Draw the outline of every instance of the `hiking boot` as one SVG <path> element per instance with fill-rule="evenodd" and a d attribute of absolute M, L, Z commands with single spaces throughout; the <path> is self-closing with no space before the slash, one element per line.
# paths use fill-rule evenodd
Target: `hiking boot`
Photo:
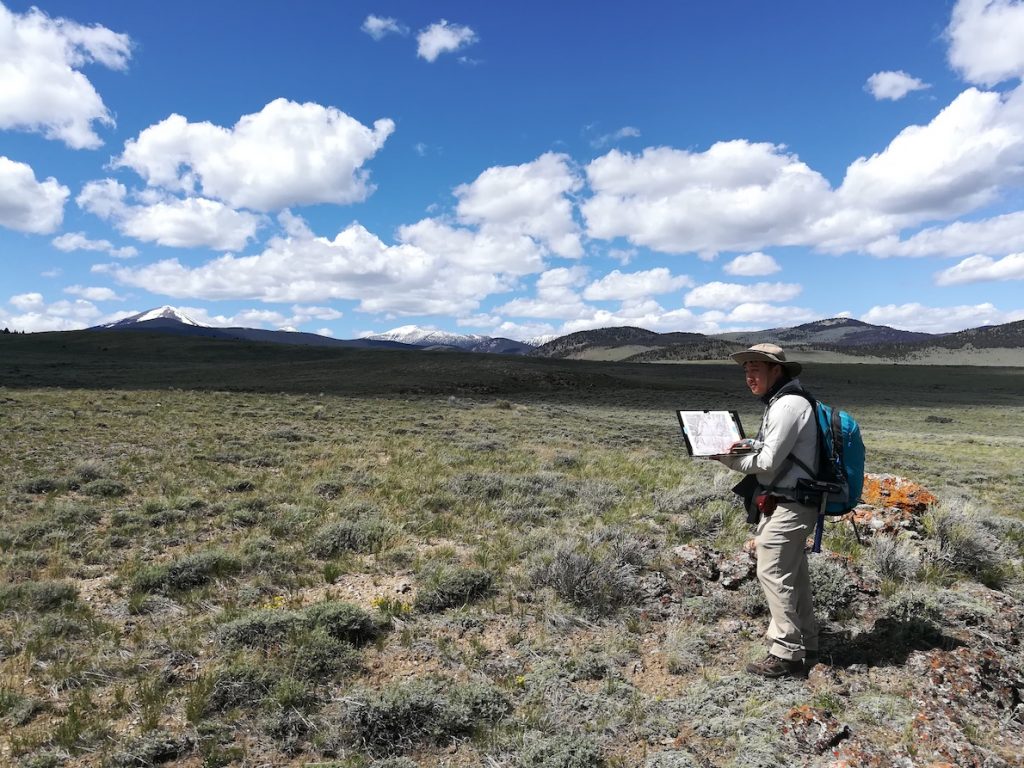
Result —
<path fill-rule="evenodd" d="M 804 672 L 804 662 L 800 660 L 786 660 L 768 653 L 763 660 L 746 665 L 746 672 L 768 678 L 777 678 L 787 676 L 802 676 Z"/>
<path fill-rule="evenodd" d="M 805 655 L 804 664 L 805 669 L 809 670 L 811 669 L 820 662 L 819 652 L 817 650 L 813 651 L 808 650 Z"/>

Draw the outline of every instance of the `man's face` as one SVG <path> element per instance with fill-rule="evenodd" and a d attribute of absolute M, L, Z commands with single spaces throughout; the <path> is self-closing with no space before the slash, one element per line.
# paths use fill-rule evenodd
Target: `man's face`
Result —
<path fill-rule="evenodd" d="M 758 360 L 745 362 L 743 366 L 747 386 L 755 396 L 761 397 L 765 395 L 778 380 L 782 374 L 782 366 Z"/>

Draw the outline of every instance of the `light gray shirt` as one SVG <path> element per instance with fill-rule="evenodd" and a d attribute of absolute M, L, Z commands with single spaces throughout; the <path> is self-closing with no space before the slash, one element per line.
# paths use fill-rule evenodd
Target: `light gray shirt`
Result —
<path fill-rule="evenodd" d="M 772 486 L 783 493 L 788 489 L 793 489 L 798 478 L 811 478 L 809 474 L 788 458 L 791 453 L 813 470 L 817 470 L 817 423 L 809 401 L 800 395 L 779 392 L 769 403 L 764 412 L 759 432 L 755 444 L 761 449 L 754 454 L 723 457 L 722 462 L 731 469 L 747 474 L 756 474 L 759 483 L 765 487 Z"/>

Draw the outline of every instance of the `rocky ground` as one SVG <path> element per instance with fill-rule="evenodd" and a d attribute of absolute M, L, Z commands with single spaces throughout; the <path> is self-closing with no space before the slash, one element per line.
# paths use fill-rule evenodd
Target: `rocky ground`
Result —
<path fill-rule="evenodd" d="M 808 672 L 806 683 L 822 706 L 802 704 L 788 709 L 778 725 L 792 749 L 793 765 L 850 768 L 865 766 L 881 768 L 990 768 L 1024 765 L 1024 606 L 1019 591 L 1011 593 L 966 580 L 934 592 L 902 592 L 885 601 L 878 578 L 835 552 L 818 555 L 848 570 L 857 609 L 842 622 L 845 629 L 823 637 L 822 662 Z M 861 536 L 873 542 L 897 538 L 909 544 L 903 555 L 912 558 L 924 544 L 923 519 L 937 497 L 912 481 L 891 475 L 868 475 L 862 504 L 853 515 Z M 715 586 L 734 591 L 753 577 L 755 564 L 750 541 L 741 554 L 724 557 L 698 545 L 675 548 L 682 595 L 707 593 Z M 865 711 L 881 693 L 897 696 L 906 704 L 897 711 L 880 705 L 875 726 L 851 725 L 840 713 L 845 710 Z M 695 765 L 714 763 L 691 753 Z M 740 630 L 736 622 L 726 622 L 724 629 Z M 685 750 L 685 738 L 676 746 Z"/>

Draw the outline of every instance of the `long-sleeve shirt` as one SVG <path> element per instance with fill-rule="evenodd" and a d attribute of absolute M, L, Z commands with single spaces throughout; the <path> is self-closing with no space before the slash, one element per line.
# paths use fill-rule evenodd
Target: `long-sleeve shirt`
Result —
<path fill-rule="evenodd" d="M 772 398 L 765 409 L 755 444 L 760 446 L 760 450 L 753 454 L 722 457 L 722 462 L 731 469 L 747 474 L 756 474 L 758 482 L 762 487 L 773 487 L 783 495 L 785 491 L 794 487 L 797 479 L 812 477 L 795 462 L 787 459 L 791 454 L 813 470 L 817 470 L 817 424 L 810 403 L 802 395 L 786 393 L 800 383 L 795 380 L 781 388 Z"/>

